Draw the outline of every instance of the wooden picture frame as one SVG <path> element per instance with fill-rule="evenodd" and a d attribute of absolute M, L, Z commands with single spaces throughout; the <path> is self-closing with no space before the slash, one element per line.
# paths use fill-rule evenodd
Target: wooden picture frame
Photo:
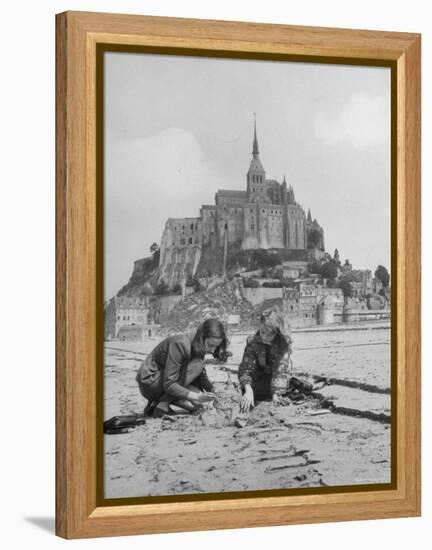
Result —
<path fill-rule="evenodd" d="M 75 538 L 139 534 L 412 516 L 420 515 L 420 36 L 416 34 L 154 17 L 78 12 L 57 14 L 56 99 L 57 103 L 56 198 L 56 272 L 57 276 L 56 295 L 56 533 L 63 538 Z M 392 171 L 396 192 L 392 194 L 392 216 L 396 230 L 392 235 L 392 266 L 397 282 L 392 318 L 396 332 L 392 354 L 394 364 L 392 411 L 394 469 L 391 487 L 296 493 L 286 496 L 230 497 L 106 506 L 100 506 L 98 499 L 100 476 L 98 438 L 102 423 L 100 408 L 100 377 L 96 366 L 101 362 L 102 290 L 99 283 L 101 246 L 100 237 L 101 210 L 99 193 L 97 150 L 101 145 L 96 123 L 102 108 L 97 81 L 97 58 L 104 43 L 131 48 L 144 46 L 150 51 L 193 51 L 224 57 L 269 58 L 331 62 L 336 59 L 349 64 L 380 64 L 392 68 L 392 110 L 393 114 Z"/>

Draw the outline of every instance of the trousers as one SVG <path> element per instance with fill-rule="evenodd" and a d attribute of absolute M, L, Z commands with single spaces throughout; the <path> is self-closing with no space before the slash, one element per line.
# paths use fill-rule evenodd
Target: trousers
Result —
<path fill-rule="evenodd" d="M 267 400 L 272 398 L 271 387 L 271 382 L 272 378 L 270 373 L 269 375 L 263 375 L 257 379 L 252 381 L 252 388 L 254 395 L 255 401 L 262 401 Z"/>
<path fill-rule="evenodd" d="M 139 377 L 139 372 L 136 378 L 140 392 L 148 401 L 156 401 L 160 403 L 171 403 L 176 399 L 165 391 L 163 385 L 163 370 L 157 370 L 155 374 L 150 380 L 143 382 Z M 192 382 L 198 378 L 203 370 L 204 364 L 201 359 L 192 359 L 186 366 L 181 369 L 178 383 L 191 391 L 197 392 L 200 390 L 191 384 Z M 147 361 L 154 361 L 150 354 L 146 360 Z"/>

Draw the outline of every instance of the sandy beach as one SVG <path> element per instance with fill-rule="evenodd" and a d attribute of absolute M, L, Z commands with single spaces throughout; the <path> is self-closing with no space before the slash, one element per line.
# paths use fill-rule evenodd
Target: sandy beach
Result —
<path fill-rule="evenodd" d="M 241 359 L 247 334 L 233 334 L 230 339 L 233 355 L 225 366 L 208 364 L 207 373 L 216 386 L 218 400 L 213 408 L 202 409 L 200 413 L 168 419 L 148 419 L 146 424 L 127 434 L 104 436 L 105 458 L 105 498 L 129 497 L 348 485 L 390 482 L 390 329 L 372 325 L 361 330 L 304 331 L 293 334 L 293 356 L 294 374 L 315 383 L 325 378 L 328 383 L 300 401 L 276 406 L 268 402 L 258 403 L 251 413 L 247 426 L 240 429 L 232 424 L 237 413 L 239 397 L 236 372 Z M 135 373 L 140 363 L 161 339 L 150 338 L 142 342 L 125 342 L 113 341 L 105 343 L 105 419 L 120 414 L 141 413 L 145 404 L 135 381 Z"/>

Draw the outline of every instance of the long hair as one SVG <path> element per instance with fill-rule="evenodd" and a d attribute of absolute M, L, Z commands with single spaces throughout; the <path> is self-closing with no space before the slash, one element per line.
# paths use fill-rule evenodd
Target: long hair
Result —
<path fill-rule="evenodd" d="M 204 321 L 197 330 L 192 342 L 192 358 L 199 358 L 203 359 L 205 355 L 205 338 L 213 338 L 222 339 L 221 343 L 212 355 L 217 359 L 222 359 L 225 355 L 229 343 L 225 331 L 223 324 L 216 318 L 211 318 Z"/>
<path fill-rule="evenodd" d="M 276 335 L 276 343 L 281 354 L 283 354 L 288 351 L 291 353 L 291 338 L 289 334 L 290 327 L 286 326 L 284 317 L 280 309 L 276 305 L 261 312 L 260 322 L 273 331 Z"/>

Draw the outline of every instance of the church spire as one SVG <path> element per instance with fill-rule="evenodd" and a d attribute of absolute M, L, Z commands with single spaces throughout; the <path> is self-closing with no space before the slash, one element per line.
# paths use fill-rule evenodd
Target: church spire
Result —
<path fill-rule="evenodd" d="M 256 115 L 254 112 L 254 133 L 252 157 L 247 174 L 247 182 L 248 196 L 250 199 L 263 192 L 263 185 L 266 181 L 265 175 L 265 171 L 261 163 L 259 156 L 258 142 L 257 138 L 256 125 Z"/>
<path fill-rule="evenodd" d="M 253 158 L 258 158 L 259 153 L 257 136 L 256 127 L 256 113 L 254 113 L 254 133 L 253 148 L 252 155 L 253 153 Z"/>

